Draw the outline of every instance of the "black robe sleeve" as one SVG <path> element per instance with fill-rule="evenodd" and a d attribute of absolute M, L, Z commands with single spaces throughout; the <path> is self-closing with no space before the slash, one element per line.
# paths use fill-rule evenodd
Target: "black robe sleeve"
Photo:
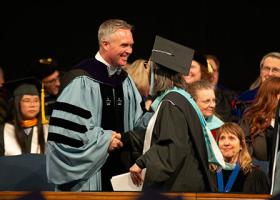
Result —
<path fill-rule="evenodd" d="M 127 132 L 121 133 L 121 139 L 122 141 L 124 146 L 129 150 L 132 162 L 135 163 L 136 159 L 142 155 L 146 129 L 141 128 L 137 128 L 135 129 Z"/>
<path fill-rule="evenodd" d="M 162 103 L 160 110 L 158 114 L 153 133 L 152 142 L 151 148 L 142 156 L 135 162 L 142 168 L 147 167 L 146 181 L 154 183 L 158 183 L 163 182 L 170 178 L 171 175 L 175 173 L 178 168 L 178 166 L 182 165 L 183 160 L 187 155 L 192 147 L 192 145 L 188 145 L 189 137 L 188 130 L 188 126 L 185 120 L 184 115 L 178 107 L 174 105 L 166 101 Z"/>

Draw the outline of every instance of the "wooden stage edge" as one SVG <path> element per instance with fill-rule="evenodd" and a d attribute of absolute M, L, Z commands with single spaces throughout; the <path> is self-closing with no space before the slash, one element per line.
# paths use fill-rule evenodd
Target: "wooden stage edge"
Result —
<path fill-rule="evenodd" d="M 139 192 L 41 192 L 46 200 L 137 200 L 141 193 Z M 172 197 L 178 196 L 182 196 L 184 200 L 204 200 L 208 199 L 215 200 L 235 200 L 239 199 L 254 200 L 267 200 L 271 199 L 271 195 L 261 194 L 234 194 L 212 193 L 166 193 L 163 195 L 174 196 Z M 15 200 L 31 192 L 4 191 L 0 191 L 0 200 Z"/>

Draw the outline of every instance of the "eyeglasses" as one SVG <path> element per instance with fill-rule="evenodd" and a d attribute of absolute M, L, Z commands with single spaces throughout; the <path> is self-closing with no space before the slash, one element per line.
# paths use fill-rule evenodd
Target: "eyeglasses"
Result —
<path fill-rule="evenodd" d="M 37 99 L 32 100 L 27 98 L 23 99 L 20 101 L 25 104 L 30 104 L 34 103 L 35 104 L 39 104 L 40 103 L 40 99 L 39 98 Z"/>
<path fill-rule="evenodd" d="M 276 67 L 273 67 L 263 66 L 262 69 L 263 72 L 267 73 L 271 72 L 273 74 L 280 74 L 280 68 Z"/>
<path fill-rule="evenodd" d="M 52 79 L 48 81 L 46 81 L 42 82 L 46 85 L 50 85 L 56 83 L 58 81 L 60 81 L 60 77 L 58 77 L 53 79 Z"/>
<path fill-rule="evenodd" d="M 199 101 L 205 105 L 216 104 L 216 99 L 208 99 L 204 100 L 197 100 Z"/>

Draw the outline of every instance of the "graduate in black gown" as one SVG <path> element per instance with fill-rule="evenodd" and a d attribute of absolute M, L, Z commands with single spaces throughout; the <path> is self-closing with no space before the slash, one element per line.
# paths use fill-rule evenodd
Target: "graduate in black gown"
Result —
<path fill-rule="evenodd" d="M 213 181 L 210 177 L 210 173 L 208 169 L 208 162 L 209 160 L 206 141 L 205 139 L 209 135 L 205 131 L 205 122 L 201 113 L 193 100 L 185 89 L 186 84 L 181 74 L 187 74 L 189 70 L 193 54 L 193 50 L 165 39 L 161 37 L 157 36 L 152 53 L 151 60 L 155 63 L 153 64 L 155 79 L 154 92 L 158 95 L 152 105 L 154 111 L 158 110 L 158 114 L 155 113 L 148 126 L 145 138 L 146 143 L 149 130 L 151 130 L 151 147 L 145 152 L 146 146 L 144 142 L 144 154 L 139 157 L 136 162 L 130 169 L 132 179 L 135 185 L 139 185 L 143 184 L 143 190 L 150 189 L 157 189 L 168 192 L 206 192 L 215 191 Z M 142 172 L 146 167 L 146 174 L 144 180 Z M 151 128 L 152 119 L 155 119 L 154 127 Z"/>

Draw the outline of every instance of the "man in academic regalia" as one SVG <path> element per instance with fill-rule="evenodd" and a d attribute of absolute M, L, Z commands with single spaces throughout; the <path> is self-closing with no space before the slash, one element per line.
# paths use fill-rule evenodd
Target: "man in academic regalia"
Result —
<path fill-rule="evenodd" d="M 33 75 L 42 82 L 44 91 L 44 95 L 45 113 L 47 117 L 48 118 L 49 118 L 51 114 L 58 95 L 59 90 L 61 85 L 60 78 L 61 73 L 59 69 L 58 70 L 58 65 L 56 61 L 52 58 L 51 57 L 47 58 L 42 58 L 38 59 L 34 62 L 32 66 L 32 70 L 34 73 Z"/>
<path fill-rule="evenodd" d="M 122 145 L 119 132 L 123 132 L 133 129 L 142 115 L 141 101 L 141 97 L 134 84 L 127 74 L 120 67 L 126 65 L 128 58 L 132 52 L 133 40 L 131 25 L 122 20 L 112 19 L 114 20 L 108 20 L 101 24 L 98 32 L 99 50 L 94 57 L 82 61 L 63 77 L 61 91 L 50 119 L 47 159 L 47 173 L 49 181 L 55 184 L 57 190 L 72 191 L 112 191 L 110 180 L 112 176 L 128 171 L 130 165 L 129 158 L 123 148 L 119 149 Z"/>

